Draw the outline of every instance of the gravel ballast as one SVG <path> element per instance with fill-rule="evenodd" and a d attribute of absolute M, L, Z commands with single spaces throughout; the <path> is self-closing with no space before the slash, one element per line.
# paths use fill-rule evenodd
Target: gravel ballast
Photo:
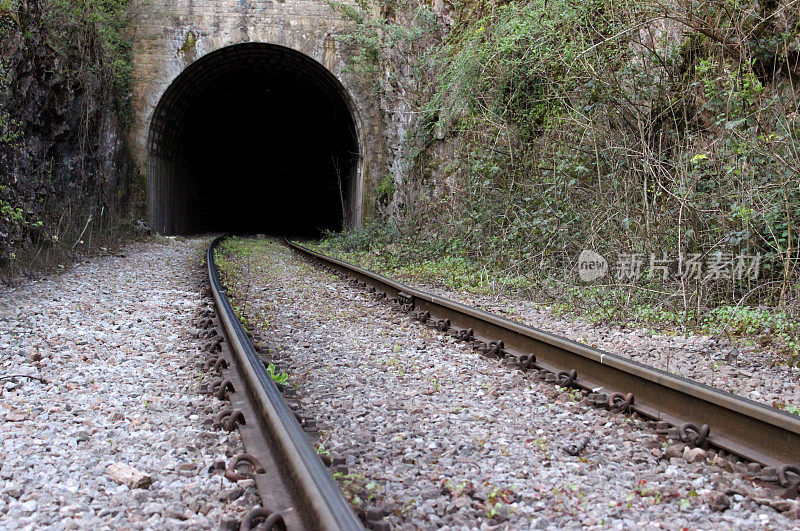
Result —
<path fill-rule="evenodd" d="M 494 295 L 454 291 L 445 287 L 426 272 L 422 271 L 412 275 L 416 278 L 411 282 L 405 278 L 395 279 L 436 295 L 506 317 L 520 323 L 634 360 L 768 405 L 785 409 L 796 414 L 800 413 L 800 367 L 786 366 L 786 356 L 756 345 L 744 345 L 745 341 L 732 341 L 730 337 L 719 337 L 666 330 L 661 332 L 635 327 L 610 326 L 567 315 L 556 317 L 549 308 L 529 299 L 508 295 Z M 360 260 L 355 264 L 369 268 Z M 323 254 L 336 251 L 322 250 Z"/>
<path fill-rule="evenodd" d="M 744 465 L 734 465 L 702 450 L 672 446 L 639 420 L 589 407 L 574 394 L 473 352 L 469 346 L 426 327 L 305 261 L 273 242 L 262 242 L 240 287 L 247 290 L 246 301 L 263 348 L 298 388 L 304 415 L 317 419 L 321 453 L 331 452 L 337 479 L 361 514 L 397 528 L 538 528 L 589 527 L 792 528 L 797 522 L 789 518 L 797 508 L 792 502 L 774 503 L 785 515 L 766 505 L 765 494 L 745 475 Z"/>
<path fill-rule="evenodd" d="M 201 303 L 202 259 L 207 240 L 168 239 L 165 243 L 136 243 L 125 248 L 124 255 L 95 258 L 40 281 L 29 281 L 0 293 L 0 346 L 2 375 L 27 374 L 45 379 L 16 378 L 3 380 L 0 407 L 2 442 L 0 449 L 0 528 L 24 528 L 161 529 L 230 527 L 259 501 L 254 488 L 245 481 L 238 485 L 227 480 L 213 465 L 243 451 L 237 432 L 229 433 L 211 429 L 212 418 L 225 404 L 198 392 L 204 376 L 197 366 L 202 359 L 195 324 Z"/>
<path fill-rule="evenodd" d="M 643 329 L 612 327 L 565 317 L 554 318 L 549 312 L 524 299 L 459 293 L 427 283 L 419 283 L 414 286 L 431 293 L 485 310 L 536 328 L 682 376 L 737 395 L 775 407 L 788 407 L 796 412 L 800 411 L 800 367 L 789 367 L 778 363 L 769 350 L 751 346 L 738 348 L 727 339 L 695 334 L 667 335 Z"/>

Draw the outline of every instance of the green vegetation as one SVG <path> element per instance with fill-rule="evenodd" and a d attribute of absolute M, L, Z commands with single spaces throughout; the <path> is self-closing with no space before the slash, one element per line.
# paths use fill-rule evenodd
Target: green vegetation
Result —
<path fill-rule="evenodd" d="M 253 301 L 254 281 L 269 277 L 263 266 L 264 246 L 276 245 L 266 240 L 256 240 L 244 238 L 231 237 L 225 239 L 216 247 L 214 257 L 220 279 L 233 310 L 243 327 L 253 333 L 270 328 L 272 321 L 272 313 L 269 307 L 256 305 Z M 271 379 L 279 385 L 286 385 L 289 380 L 289 374 L 277 370 L 274 363 L 267 363 L 266 370 Z"/>
<path fill-rule="evenodd" d="M 392 175 L 387 175 L 377 188 L 377 201 L 385 208 L 393 198 L 396 191 L 396 187 Z"/>
<path fill-rule="evenodd" d="M 386 217 L 357 230 L 329 236 L 320 247 L 398 278 L 428 280 L 448 289 L 478 293 L 510 293 L 530 298 L 557 311 L 605 322 L 644 325 L 683 332 L 694 330 L 766 346 L 780 354 L 780 362 L 797 363 L 800 344 L 795 323 L 800 312 L 800 178 L 797 78 L 798 6 L 786 0 L 767 3 L 731 1 L 661 3 L 657 0 L 608 1 L 528 0 L 503 3 L 475 0 L 458 3 L 444 18 L 425 2 L 378 0 L 351 8 L 351 45 L 369 48 L 369 65 L 389 106 L 403 89 L 413 111 L 389 124 L 404 132 L 396 149 L 399 172 L 382 182 L 375 199 Z M 582 250 L 593 250 L 608 259 L 610 274 L 590 284 L 580 283 L 575 266 Z M 641 267 L 622 271 L 624 258 L 637 257 Z"/>
<path fill-rule="evenodd" d="M 252 293 L 253 283 L 256 273 L 263 275 L 264 271 L 261 264 L 263 246 L 272 244 L 264 240 L 256 240 L 244 238 L 232 237 L 222 241 L 215 250 L 215 262 L 217 266 L 221 283 L 225 286 L 228 298 L 238 319 L 247 328 L 268 328 L 271 322 L 269 308 L 265 307 L 261 308 L 252 306 Z"/>
<path fill-rule="evenodd" d="M 420 248 L 404 238 L 382 243 L 379 237 L 370 245 L 364 244 L 371 230 L 330 235 L 311 247 L 407 283 L 420 283 L 468 295 L 502 295 L 529 300 L 556 316 L 579 318 L 593 323 L 646 327 L 666 334 L 692 332 L 736 341 L 741 345 L 769 348 L 776 354 L 775 361 L 780 364 L 797 364 L 800 356 L 800 328 L 789 312 L 772 308 L 719 304 L 712 308 L 705 308 L 701 320 L 688 319 L 681 309 L 656 298 L 663 286 L 643 284 L 639 289 L 605 284 L 587 285 L 547 280 L 541 282 L 522 275 L 512 277 L 504 271 L 487 266 L 480 267 L 465 256 L 458 256 L 455 251 Z M 506 314 L 513 315 L 514 305 L 506 307 Z"/>
<path fill-rule="evenodd" d="M 421 60 L 426 55 L 408 43 L 419 43 L 424 41 L 424 37 L 436 29 L 435 18 L 429 6 L 424 4 L 414 5 L 408 3 L 401 7 L 409 9 L 408 17 L 412 24 L 406 24 L 396 20 L 399 3 L 393 1 L 371 0 L 356 0 L 355 5 L 337 0 L 327 0 L 328 5 L 345 19 L 353 23 L 351 32 L 337 36 L 337 40 L 347 47 L 349 62 L 346 70 L 361 77 L 366 83 L 375 88 L 379 88 L 378 80 L 382 67 L 381 62 L 387 49 L 392 48 L 402 54 L 403 60 L 412 63 Z"/>
<path fill-rule="evenodd" d="M 118 116 L 125 123 L 132 119 L 130 92 L 133 69 L 131 58 L 131 45 L 123 34 L 129 22 L 128 0 L 52 0 L 45 4 L 46 17 L 45 22 L 50 28 L 48 39 L 56 50 L 72 63 L 80 65 L 75 72 L 78 76 L 94 77 L 94 82 L 109 83 L 113 89 Z M 88 52 L 97 54 L 97 64 L 87 64 L 80 58 Z M 98 43 L 92 43 L 91 39 L 96 39 Z"/>
<path fill-rule="evenodd" d="M 320 444 L 315 447 L 315 449 L 318 455 L 325 455 L 330 457 L 332 455 L 331 454 L 330 450 L 326 449 L 323 444 Z"/>
<path fill-rule="evenodd" d="M 186 55 L 191 53 L 194 49 L 196 45 L 197 41 L 197 36 L 193 31 L 189 31 L 183 43 L 179 49 L 177 53 Z"/>
<path fill-rule="evenodd" d="M 338 483 L 349 503 L 357 509 L 363 509 L 366 502 L 374 502 L 383 489 L 379 484 L 374 481 L 368 480 L 364 475 L 358 474 L 346 474 L 339 472 L 334 472 L 333 477 Z"/>
<path fill-rule="evenodd" d="M 797 405 L 787 404 L 783 402 L 773 402 L 773 406 L 777 408 L 782 409 L 788 412 L 796 415 L 800 415 L 800 406 Z"/>
<path fill-rule="evenodd" d="M 270 363 L 267 367 L 267 372 L 273 381 L 281 385 L 285 385 L 288 380 L 288 374 L 280 372 L 276 372 L 275 364 Z"/>

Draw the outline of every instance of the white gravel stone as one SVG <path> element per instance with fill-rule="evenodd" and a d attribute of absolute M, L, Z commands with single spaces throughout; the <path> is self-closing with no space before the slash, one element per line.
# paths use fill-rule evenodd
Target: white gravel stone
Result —
<path fill-rule="evenodd" d="M 258 502 L 252 492 L 233 501 L 220 500 L 220 492 L 235 486 L 221 475 L 208 473 L 215 460 L 241 452 L 239 436 L 211 430 L 211 420 L 224 403 L 197 393 L 204 376 L 196 364 L 202 360 L 199 340 L 192 338 L 201 298 L 199 286 L 203 276 L 200 264 L 206 241 L 171 239 L 166 243 L 131 244 L 121 256 L 103 256 L 65 269 L 63 273 L 0 291 L 0 375 L 27 374 L 43 378 L 48 383 L 22 378 L 5 383 L 0 394 L 0 476 L 6 482 L 0 494 L 0 528 L 135 529 L 218 528 L 226 518 L 239 517 Z M 148 491 L 119 484 L 105 474 L 112 463 L 124 463 L 153 478 Z M 179 463 L 195 463 L 196 473 L 181 473 Z"/>
<path fill-rule="evenodd" d="M 112 479 L 117 482 L 125 485 L 131 488 L 138 488 L 147 489 L 152 483 L 152 477 L 124 463 L 113 463 L 107 467 L 105 473 Z M 118 492 L 126 490 L 118 488 Z"/>

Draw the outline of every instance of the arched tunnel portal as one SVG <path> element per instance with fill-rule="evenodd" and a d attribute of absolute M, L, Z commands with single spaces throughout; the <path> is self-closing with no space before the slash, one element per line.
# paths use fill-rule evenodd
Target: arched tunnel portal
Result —
<path fill-rule="evenodd" d="M 148 219 L 152 229 L 163 234 L 186 234 L 223 231 L 317 236 L 324 229 L 337 230 L 358 222 L 360 194 L 360 141 L 352 100 L 337 78 L 316 61 L 297 51 L 277 45 L 249 43 L 230 46 L 209 53 L 188 66 L 168 87 L 155 109 L 148 133 Z"/>

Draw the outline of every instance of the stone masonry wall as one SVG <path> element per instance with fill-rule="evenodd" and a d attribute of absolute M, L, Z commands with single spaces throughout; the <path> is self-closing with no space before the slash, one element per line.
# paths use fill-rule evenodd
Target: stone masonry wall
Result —
<path fill-rule="evenodd" d="M 377 95 L 369 91 L 354 75 L 345 73 L 346 49 L 334 38 L 345 30 L 347 24 L 322 0 L 253 1 L 246 0 L 169 0 L 165 3 L 146 0 L 133 0 L 131 5 L 134 76 L 132 91 L 134 115 L 130 141 L 133 160 L 143 179 L 147 177 L 148 133 L 153 112 L 166 89 L 185 68 L 204 55 L 227 46 L 251 42 L 281 45 L 303 53 L 325 66 L 342 84 L 351 97 L 354 118 L 358 127 L 361 152 L 360 189 L 361 203 L 360 216 L 370 216 L 374 202 L 374 190 L 386 171 L 381 118 Z"/>

